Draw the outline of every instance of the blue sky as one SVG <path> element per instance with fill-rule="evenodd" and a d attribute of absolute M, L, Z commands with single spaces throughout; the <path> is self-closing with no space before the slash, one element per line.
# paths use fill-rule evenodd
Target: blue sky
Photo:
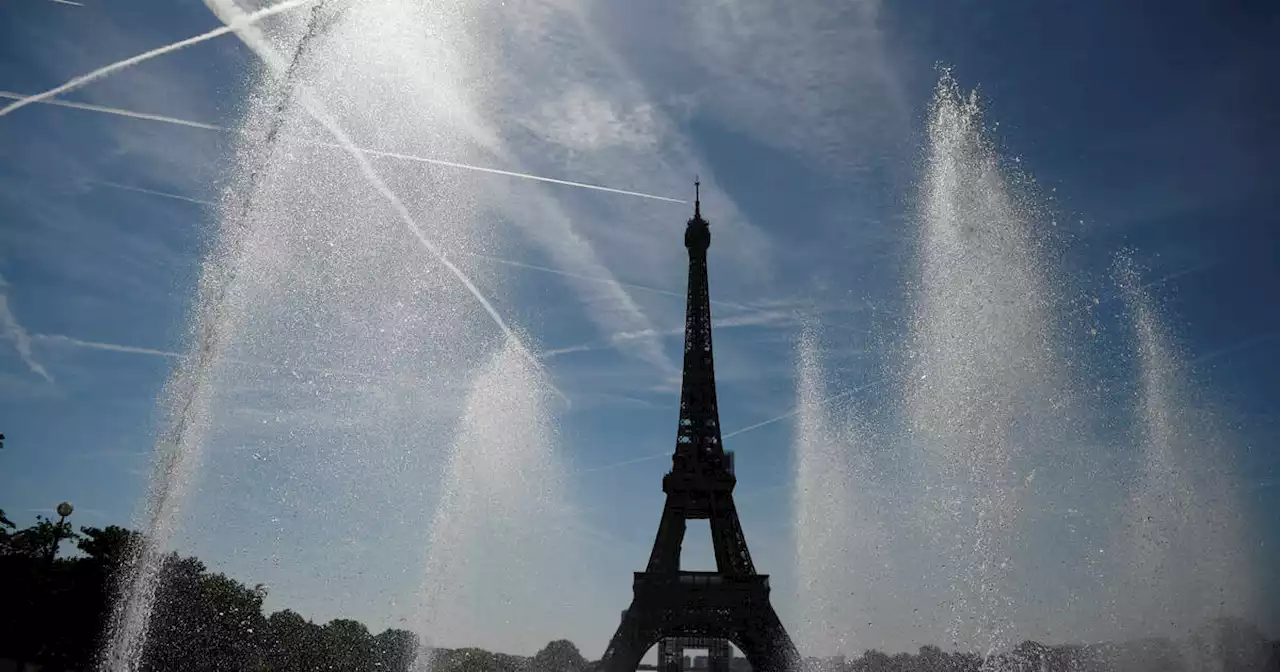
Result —
<path fill-rule="evenodd" d="M 799 619 L 793 513 L 799 332 L 818 324 L 823 385 L 873 419 L 893 412 L 893 374 L 920 281 L 914 258 L 928 108 L 941 63 L 982 96 L 991 135 L 1008 161 L 1037 180 L 1037 233 L 1054 262 L 1046 282 L 1099 299 L 1103 344 L 1072 348 L 1096 381 L 1133 378 L 1123 302 L 1108 273 L 1116 252 L 1128 247 L 1225 434 L 1258 566 L 1278 563 L 1276 416 L 1280 346 L 1274 171 L 1263 163 L 1280 149 L 1274 72 L 1278 11 L 1259 1 L 1221 9 L 1206 3 L 802 3 L 578 3 L 434 5 L 364 2 L 338 16 L 300 76 L 362 147 L 687 199 L 699 173 L 714 231 L 711 261 L 722 423 L 738 456 L 740 512 L 759 567 L 772 574 L 783 620 Z M 428 236 L 445 249 L 541 360 L 542 375 L 503 349 L 502 335 L 338 150 L 295 142 L 271 154 L 235 300 L 239 327 L 218 370 L 207 438 L 174 544 L 250 583 L 267 582 L 274 607 L 291 606 L 319 620 L 351 615 L 377 627 L 430 625 L 444 644 L 479 644 L 526 654 L 559 635 L 598 656 L 629 597 L 629 572 L 643 567 L 661 506 L 660 480 L 675 424 L 685 268 L 680 232 L 690 206 L 383 157 L 372 163 Z M 236 134 L 41 103 L 0 118 L 1 391 L 5 444 L 0 506 L 21 523 L 69 498 L 82 526 L 130 521 L 144 499 L 162 389 L 184 342 L 203 255 L 219 240 L 219 214 L 243 197 L 249 155 Z M 12 1 L 0 34 L 0 90 L 28 95 L 122 58 L 218 27 L 218 19 L 199 3 Z M 63 96 L 63 100 L 259 132 L 274 99 L 257 57 L 233 36 L 223 36 L 118 73 Z M 846 646 L 901 649 L 944 640 L 945 617 L 896 628 L 888 616 Z M 287 54 L 301 33 L 305 8 L 265 23 L 268 43 Z M 1093 636 L 1065 622 L 1029 625 L 1025 634 L 1053 641 Z M 448 610 L 420 604 L 443 598 L 432 572 L 470 583 Z M 325 137 L 294 102 L 284 129 L 295 138 Z M 1280 604 L 1275 573 L 1258 572 L 1259 604 Z M 459 501 L 487 511 L 483 530 L 469 536 Z M 547 588 L 525 593 L 502 578 L 538 573 Z M 508 425 L 478 421 L 476 409 L 501 406 Z M 1083 479 L 1063 481 L 1064 497 L 1084 499 Z M 1252 615 L 1275 632 L 1280 616 L 1264 607 Z M 914 484 L 902 474 L 877 486 L 907 492 Z M 1128 478 L 1113 470 L 1095 477 L 1119 488 Z M 1123 393 L 1101 415 L 1124 417 Z M 892 584 L 878 608 L 899 611 Z M 705 541 L 690 539 L 692 555 L 709 560 Z M 535 538 L 514 544 L 502 524 Z M 570 524 L 533 522 L 550 511 Z"/>

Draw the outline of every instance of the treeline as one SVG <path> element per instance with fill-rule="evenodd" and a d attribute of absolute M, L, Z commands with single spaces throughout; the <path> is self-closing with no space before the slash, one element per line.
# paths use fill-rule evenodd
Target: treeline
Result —
<path fill-rule="evenodd" d="M 810 660 L 808 672 L 1199 672 L 1206 670 L 1221 672 L 1280 672 L 1280 640 L 1270 641 L 1254 627 L 1236 619 L 1219 619 L 1193 636 L 1181 641 L 1159 638 L 1120 643 L 1048 646 L 1032 641 L 1023 642 L 1012 651 L 985 658 L 973 653 L 945 652 L 936 646 L 923 646 L 917 654 L 903 653 L 892 655 L 873 650 L 865 652 L 863 656 L 848 660 L 832 659 Z"/>
<path fill-rule="evenodd" d="M 406 630 L 390 629 L 374 635 L 358 621 L 338 618 L 321 626 L 290 610 L 263 613 L 264 586 L 249 587 L 220 573 L 211 572 L 197 559 L 170 554 L 163 561 L 157 596 L 142 659 L 142 669 L 157 672 L 317 672 L 407 672 L 413 664 L 419 642 Z M 141 536 L 119 526 L 73 530 L 69 523 L 39 518 L 34 526 L 19 530 L 0 513 L 0 658 L 38 664 L 44 671 L 97 669 L 110 616 L 113 587 Z M 582 672 L 587 664 L 573 644 L 563 640 L 552 643 L 532 658 L 495 654 L 476 649 L 434 650 L 431 661 L 434 672 Z M 59 552 L 73 544 L 82 553 L 66 558 Z"/>
<path fill-rule="evenodd" d="M 356 620 L 338 619 L 319 625 L 290 610 L 263 613 L 264 587 L 247 585 L 208 569 L 197 559 L 170 554 L 163 562 L 155 607 L 142 658 L 142 669 L 151 672 L 408 672 L 413 666 L 418 643 L 413 633 L 392 628 L 375 635 Z M 34 526 L 19 530 L 0 513 L 0 658 L 37 664 L 47 671 L 97 669 L 111 607 L 112 589 L 140 536 L 122 527 L 82 528 L 77 534 L 67 522 L 39 518 Z M 1225 672 L 1280 672 L 1280 642 L 1267 640 L 1256 628 L 1237 620 L 1221 619 L 1185 641 L 1155 639 L 1129 643 L 1080 646 L 1047 646 L 1027 641 L 1010 652 L 985 659 L 973 653 L 951 653 L 928 645 L 915 654 L 870 651 L 854 659 L 809 659 L 810 672 L 1136 672 L 1190 672 L 1209 669 Z M 531 659 L 476 649 L 434 650 L 430 661 L 432 672 L 590 672 L 594 668 L 568 640 L 553 641 Z M 81 553 L 67 558 L 59 552 L 73 544 Z"/>

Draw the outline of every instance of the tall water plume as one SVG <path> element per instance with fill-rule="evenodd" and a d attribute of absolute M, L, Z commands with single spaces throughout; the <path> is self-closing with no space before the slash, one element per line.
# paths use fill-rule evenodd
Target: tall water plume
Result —
<path fill-rule="evenodd" d="M 935 556 L 931 579 L 940 601 L 952 609 L 949 633 L 954 644 L 990 651 L 1007 646 L 1014 602 L 1006 588 L 1022 493 L 1033 475 L 1022 464 L 1029 447 L 1044 440 L 1059 402 L 1059 364 L 1052 338 L 1051 310 L 1041 251 L 1032 229 L 1034 212 L 1003 167 L 985 131 L 977 94 L 963 95 L 949 73 L 944 73 L 935 92 L 928 123 L 928 151 L 923 178 L 918 246 L 919 278 L 911 324 L 908 373 L 904 391 L 907 437 L 925 493 L 917 505 L 925 538 Z"/>
<path fill-rule="evenodd" d="M 178 364 L 161 394 L 161 412 L 165 415 L 164 425 L 157 438 L 147 499 L 138 517 L 138 525 L 144 532 L 140 543 L 130 550 L 125 572 L 118 579 L 108 632 L 109 639 L 101 659 L 102 667 L 110 671 L 136 670 L 140 665 L 166 550 L 174 534 L 193 478 L 199 466 L 203 442 L 209 429 L 215 370 L 220 364 L 234 321 L 226 296 L 234 277 L 237 253 L 233 240 L 229 245 L 206 261 L 199 288 L 187 354 Z"/>
<path fill-rule="evenodd" d="M 422 611 L 416 626 L 428 639 L 419 653 L 418 669 L 427 669 L 432 643 L 479 646 L 493 650 L 536 650 L 559 635 L 571 615 L 571 599 L 587 591 L 579 566 L 584 561 L 572 536 L 578 531 L 564 495 L 564 471 L 555 450 L 557 436 L 547 405 L 553 400 L 544 378 L 515 343 L 510 341 L 480 370 L 469 393 L 461 426 L 457 430 L 432 524 L 426 561 Z M 523 614 L 538 614 L 508 631 L 498 632 L 494 622 Z"/>
<path fill-rule="evenodd" d="M 418 620 L 422 565 L 464 567 L 450 558 L 453 533 L 493 511 L 482 506 L 448 509 L 460 468 L 450 435 L 475 443 L 484 403 L 515 405 L 491 409 L 517 431 L 530 430 L 539 457 L 549 444 L 549 412 L 536 387 L 547 385 L 521 345 L 504 335 L 474 292 L 404 225 L 407 217 L 445 254 L 455 250 L 502 247 L 481 186 L 453 170 L 419 164 L 393 171 L 310 140 L 336 127 L 354 144 L 474 162 L 486 141 L 467 102 L 467 8 L 392 0 L 319 4 L 316 10 L 278 18 L 253 39 L 289 59 L 288 68 L 271 67 L 252 83 L 242 138 L 218 231 L 217 256 L 206 266 L 196 313 L 193 358 L 176 372 L 167 397 L 182 410 L 179 438 L 161 437 L 147 551 L 126 587 L 106 663 L 112 669 L 135 669 L 143 655 L 160 554 L 170 549 L 214 560 L 214 569 L 267 584 L 269 609 L 286 605 L 321 623 L 339 615 L 383 627 Z M 501 538 L 481 535 L 493 546 L 488 554 L 462 544 L 458 551 L 497 557 L 510 547 Z M 483 289 L 499 309 L 511 291 L 486 277 Z M 433 622 L 446 632 L 421 634 L 452 645 L 449 613 Z M 563 484 L 551 474 L 510 456 L 553 489 Z M 525 519 L 528 535 L 553 537 L 546 522 Z M 438 502 L 452 513 L 430 530 L 431 512 Z M 483 392 L 466 397 L 480 366 Z M 314 111 L 327 110 L 324 128 L 317 128 Z"/>
<path fill-rule="evenodd" d="M 187 353 L 175 368 L 161 394 L 160 408 L 164 423 L 157 438 L 147 499 L 136 523 L 144 532 L 138 547 L 131 549 L 126 571 L 118 580 L 106 645 L 100 663 L 107 670 L 134 670 L 140 666 L 166 551 L 176 531 L 191 483 L 199 468 L 203 446 L 208 434 L 215 395 L 215 378 L 224 361 L 227 347 L 236 332 L 240 315 L 236 293 L 250 229 L 259 223 L 252 210 L 262 185 L 263 173 L 272 159 L 291 82 L 288 74 L 282 79 L 263 83 L 269 93 L 245 117 L 246 140 L 238 148 L 239 162 L 247 168 L 237 176 L 219 204 L 221 219 L 216 243 L 203 264 L 186 337 Z"/>
<path fill-rule="evenodd" d="M 1121 255 L 1113 268 L 1131 323 L 1137 359 L 1137 387 L 1135 396 L 1136 436 L 1139 452 L 1139 470 L 1117 541 L 1121 566 L 1115 570 L 1119 580 L 1112 603 L 1121 626 L 1138 635 L 1187 635 L 1216 617 L 1249 615 L 1251 590 L 1256 584 L 1239 508 L 1239 495 L 1221 429 L 1197 389 L 1185 355 L 1162 318 L 1158 305 L 1144 284 L 1132 259 Z"/>
<path fill-rule="evenodd" d="M 797 419 L 794 447 L 795 470 L 793 496 L 795 555 L 799 586 L 797 644 L 801 650 L 815 654 L 854 654 L 877 643 L 871 640 L 863 625 L 896 617 L 887 608 L 891 602 L 883 592 L 890 583 L 888 573 L 887 536 L 883 528 L 886 513 L 874 492 L 878 480 L 873 473 L 869 432 L 858 414 L 831 408 L 817 334 L 807 328 L 800 339 L 797 355 Z"/>

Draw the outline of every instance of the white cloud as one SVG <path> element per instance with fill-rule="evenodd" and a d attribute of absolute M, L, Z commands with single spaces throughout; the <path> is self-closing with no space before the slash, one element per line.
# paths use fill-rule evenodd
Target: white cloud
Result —
<path fill-rule="evenodd" d="M 718 0 L 690 5 L 689 36 L 676 42 L 684 46 L 684 57 L 707 71 L 699 98 L 701 107 L 769 145 L 803 152 L 811 158 L 843 164 L 866 161 L 888 137 L 899 137 L 910 117 L 898 76 L 889 60 L 880 23 L 879 0 L 826 3 L 810 0 L 754 2 Z"/>
<path fill-rule="evenodd" d="M 587 151 L 619 147 L 646 149 L 657 145 L 658 133 L 653 106 L 647 103 L 639 103 L 625 109 L 616 102 L 602 96 L 590 87 L 578 85 L 568 90 L 560 99 L 543 102 L 536 115 L 520 120 L 524 125 L 545 140 L 573 150 Z"/>
<path fill-rule="evenodd" d="M 767 237 L 744 219 L 724 192 L 716 188 L 713 173 L 657 102 L 663 93 L 651 93 L 613 44 L 600 39 L 601 31 L 587 5 L 574 2 L 539 2 L 479 8 L 479 40 L 488 46 L 480 61 L 484 74 L 476 105 L 499 137 L 503 163 L 541 174 L 573 173 L 621 187 L 652 193 L 677 194 L 692 192 L 691 178 L 698 173 L 704 177 L 704 205 L 716 229 L 716 260 L 711 269 L 720 296 L 767 291 L 773 278 L 772 249 Z M 678 207 L 644 205 L 613 199 L 585 199 L 567 191 L 507 189 L 486 194 L 557 266 L 572 273 L 617 279 L 602 288 L 599 281 L 569 281 L 604 339 L 618 333 L 637 333 L 643 337 L 613 341 L 616 348 L 653 364 L 660 375 L 670 379 L 678 370 L 662 350 L 655 319 L 627 290 L 637 285 L 669 286 L 673 278 L 684 278 L 687 259 L 679 241 L 688 211 Z"/>

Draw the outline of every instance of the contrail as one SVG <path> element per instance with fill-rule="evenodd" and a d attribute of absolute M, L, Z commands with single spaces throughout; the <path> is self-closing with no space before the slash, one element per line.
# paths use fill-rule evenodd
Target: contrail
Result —
<path fill-rule="evenodd" d="M 1255 347 L 1266 342 L 1280 337 L 1280 331 L 1271 331 L 1235 343 L 1202 355 L 1191 360 L 1190 365 L 1202 365 L 1228 355 Z"/>
<path fill-rule="evenodd" d="M 559 356 L 572 353 L 599 350 L 605 347 L 594 344 L 580 344 L 559 348 L 548 349 L 538 353 L 539 359 L 548 359 Z"/>
<path fill-rule="evenodd" d="M 227 34 L 271 16 L 315 1 L 317 0 L 287 0 L 276 5 L 248 14 L 240 13 L 236 19 L 217 29 L 161 47 L 103 67 L 81 76 L 72 79 L 57 87 L 19 100 L 5 107 L 0 109 L 0 116 L 4 116 L 17 109 L 55 96 L 150 59 L 202 42 Z"/>
<path fill-rule="evenodd" d="M 163 350 L 92 341 L 81 340 L 63 335 L 51 334 L 36 334 L 34 338 L 45 341 L 51 341 L 76 347 L 106 351 L 153 356 L 174 359 L 178 359 L 184 357 L 181 353 Z"/>
<path fill-rule="evenodd" d="M 55 3 L 80 7 L 84 7 L 83 3 L 77 2 L 70 0 L 48 0 Z"/>
<path fill-rule="evenodd" d="M 356 147 L 358 152 L 382 158 L 391 158 L 534 181 L 679 204 L 688 204 L 685 200 L 606 186 L 468 164 L 402 153 Z M 23 101 L 23 104 L 38 103 L 96 112 L 118 116 L 214 131 L 231 133 L 236 131 L 218 125 L 112 107 L 48 98 L 32 100 L 36 96 L 26 96 L 12 92 L 0 91 L 0 98 Z M 300 144 L 339 149 L 346 149 L 337 144 L 298 138 L 285 138 L 290 142 Z"/>
<path fill-rule="evenodd" d="M 361 173 L 375 190 L 392 206 L 402 223 L 421 245 L 455 276 L 481 306 L 504 335 L 518 346 L 522 354 L 540 371 L 546 374 L 545 368 L 471 280 L 423 231 L 404 204 L 381 178 L 369 160 L 319 102 L 313 98 L 308 89 L 300 86 L 298 98 L 301 107 L 331 135 L 356 163 Z M 227 0 L 206 0 L 206 6 L 221 20 L 272 69 L 279 72 L 287 71 L 288 65 L 247 21 L 246 17 L 234 3 Z M 567 401 L 567 397 L 551 383 L 548 375 L 547 386 Z"/>
<path fill-rule="evenodd" d="M 31 350 L 32 337 L 26 329 L 16 318 L 9 306 L 7 289 L 10 285 L 0 274 L 0 339 L 6 339 L 12 341 L 19 356 L 32 372 L 40 376 L 50 383 L 54 383 L 54 379 L 43 366 L 34 356 Z"/>
<path fill-rule="evenodd" d="M 1184 276 L 1204 271 L 1219 265 L 1222 260 L 1214 259 L 1169 273 L 1159 278 L 1142 283 L 1136 286 L 1140 289 L 1148 289 Z M 1081 314 L 1122 298 L 1120 294 L 1113 294 L 1105 298 L 1095 298 L 1094 302 L 1078 306 L 1068 312 L 1067 316 Z"/>
<path fill-rule="evenodd" d="M 111 188 L 128 191 L 152 195 L 160 197 L 184 201 L 195 204 L 210 206 L 216 206 L 214 202 L 156 190 L 111 182 L 91 179 L 85 179 L 84 182 L 88 184 L 99 185 Z"/>
<path fill-rule="evenodd" d="M 566 354 L 615 348 L 618 342 L 649 337 L 665 337 L 678 336 L 685 333 L 686 326 L 670 329 L 653 329 L 638 331 L 613 333 L 606 341 L 593 341 L 544 351 L 539 354 L 539 358 L 546 359 Z M 772 312 L 760 311 L 758 315 L 739 316 L 718 321 L 715 325 L 718 330 L 746 327 L 769 326 L 780 324 L 774 318 L 787 316 L 788 313 L 780 311 Z"/>
<path fill-rule="evenodd" d="M 491 262 L 534 271 L 607 284 L 614 282 L 607 278 L 569 272 L 554 268 L 526 263 L 485 254 L 463 251 L 452 251 L 449 253 L 458 256 L 467 256 Z M 85 178 L 84 183 L 98 185 L 184 201 L 196 204 L 214 206 L 214 202 L 163 191 L 144 188 L 95 179 Z M 644 285 L 622 282 L 617 282 L 618 285 L 663 295 L 684 298 L 685 294 Z M 729 302 L 712 302 L 745 310 L 755 310 L 746 306 Z M 569 348 L 564 351 L 574 351 L 574 348 Z M 576 349 L 585 349 L 585 346 L 580 346 Z M 543 353 L 544 357 L 549 353 Z"/>
<path fill-rule="evenodd" d="M 576 273 L 559 269 L 500 258 L 480 253 L 463 252 L 463 254 L 505 265 L 578 279 L 607 284 L 614 284 L 658 294 L 680 298 L 685 298 L 687 294 L 648 286 L 613 280 L 606 278 Z"/>
<path fill-rule="evenodd" d="M 633 283 L 614 280 L 607 278 L 576 273 L 559 269 L 500 258 L 480 253 L 462 252 L 460 253 L 510 266 L 589 281 L 610 284 L 614 284 L 656 294 L 684 299 L 688 297 L 686 293 Z M 751 307 L 740 303 L 717 300 L 711 300 L 711 304 L 727 307 L 731 307 L 740 310 L 761 312 L 761 309 Z"/>
<path fill-rule="evenodd" d="M 221 132 L 228 132 L 226 128 L 220 126 L 161 115 L 138 112 L 124 109 L 51 98 L 32 100 L 33 96 L 27 96 L 7 91 L 0 91 L 0 98 L 38 103 L 75 109 L 97 112 L 131 118 L 165 123 Z"/>
<path fill-rule="evenodd" d="M 662 453 L 655 453 L 615 463 L 608 464 L 596 467 L 590 467 L 579 470 L 579 473 L 591 473 L 611 470 L 640 463 L 672 456 L 672 451 L 667 451 Z"/>
<path fill-rule="evenodd" d="M 792 417 L 800 413 L 802 409 L 797 407 L 788 412 L 754 424 L 724 435 L 721 439 L 726 439 L 773 424 Z M 825 405 L 883 383 L 889 381 L 889 377 L 884 377 L 844 392 L 821 399 L 818 405 Z"/>
<path fill-rule="evenodd" d="M 581 469 L 579 473 L 587 473 L 611 470 L 639 463 L 671 456 L 671 451 L 664 451 L 601 466 Z M 723 435 L 721 439 L 728 439 L 790 418 L 800 413 L 801 409 L 797 407 L 786 413 L 748 426 Z M 821 399 L 819 404 L 824 405 L 852 395 L 864 390 L 889 381 L 891 379 L 886 376 L 853 389 Z"/>
<path fill-rule="evenodd" d="M 180 352 L 112 343 L 84 340 L 60 334 L 31 334 L 32 340 L 67 346 L 102 351 L 141 355 L 171 359 L 183 359 L 186 355 Z M 298 372 L 341 377 L 358 378 L 378 382 L 386 380 L 383 376 L 366 371 L 315 367 L 284 367 L 269 362 L 227 358 L 223 361 L 228 364 L 287 373 L 294 373 Z M 423 385 L 429 385 L 431 381 L 421 381 Z M 402 380 L 404 376 L 398 376 L 395 380 Z M 420 380 L 416 377 L 408 376 L 412 380 Z"/>
<path fill-rule="evenodd" d="M 443 160 L 423 157 L 395 152 L 358 148 L 361 152 L 374 156 L 399 159 L 493 174 L 532 180 L 548 183 L 637 197 L 680 204 L 688 204 L 685 200 L 592 184 L 498 169 L 483 167 Z M 337 147 L 329 143 L 314 141 L 303 141 L 309 144 L 320 146 Z"/>

